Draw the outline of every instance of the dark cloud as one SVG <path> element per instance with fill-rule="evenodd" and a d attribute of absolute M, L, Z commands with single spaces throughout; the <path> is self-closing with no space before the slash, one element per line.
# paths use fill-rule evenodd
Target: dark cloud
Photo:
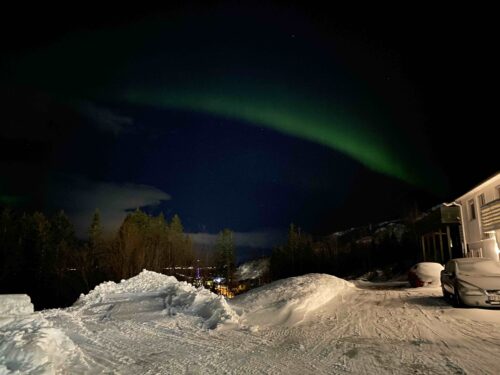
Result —
<path fill-rule="evenodd" d="M 275 230 L 262 230 L 264 231 L 241 232 L 234 232 L 233 234 L 234 242 L 237 247 L 260 248 L 271 248 L 281 243 L 284 238 L 283 232 Z M 218 234 L 205 233 L 189 233 L 190 237 L 195 245 L 213 246 L 216 242 Z"/>
<path fill-rule="evenodd" d="M 81 113 L 85 115 L 98 130 L 105 132 L 109 132 L 116 135 L 130 130 L 132 125 L 134 124 L 134 120 L 130 117 L 117 114 L 108 109 L 97 106 L 90 102 L 83 102 L 78 106 Z"/>
<path fill-rule="evenodd" d="M 119 183 L 99 181 L 91 181 L 81 177 L 72 176 L 59 179 L 50 190 L 50 204 L 53 209 L 64 209 L 73 221 L 77 234 L 81 237 L 85 236 L 93 214 L 95 210 L 99 209 L 105 233 L 110 233 L 114 231 L 120 226 L 128 211 L 138 208 L 158 205 L 162 202 L 171 199 L 170 195 L 155 187 L 146 185 L 130 183 Z"/>

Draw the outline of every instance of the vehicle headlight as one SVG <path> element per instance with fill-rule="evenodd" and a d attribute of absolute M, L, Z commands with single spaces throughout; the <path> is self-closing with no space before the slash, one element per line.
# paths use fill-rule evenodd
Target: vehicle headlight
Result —
<path fill-rule="evenodd" d="M 471 284 L 460 280 L 458 283 L 459 288 L 462 295 L 475 296 L 481 296 L 486 294 L 484 290 L 475 286 Z"/>

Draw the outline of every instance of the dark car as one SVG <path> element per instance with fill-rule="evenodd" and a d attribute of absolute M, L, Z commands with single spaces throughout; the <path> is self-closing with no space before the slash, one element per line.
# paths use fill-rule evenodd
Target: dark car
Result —
<path fill-rule="evenodd" d="M 500 262 L 486 258 L 460 258 L 449 260 L 441 274 L 441 283 L 444 298 L 452 301 L 455 306 L 467 305 L 470 306 L 493 307 L 500 307 Z"/>

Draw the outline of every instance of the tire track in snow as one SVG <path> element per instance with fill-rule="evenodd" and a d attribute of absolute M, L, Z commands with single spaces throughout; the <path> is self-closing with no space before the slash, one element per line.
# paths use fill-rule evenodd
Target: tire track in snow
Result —
<path fill-rule="evenodd" d="M 450 312 L 457 311 L 439 298 L 440 291 L 432 289 L 356 289 L 353 293 L 334 300 L 310 313 L 304 321 L 291 327 L 275 326 L 254 331 L 245 329 L 208 331 L 198 328 L 199 321 L 192 317 L 144 314 L 124 319 L 114 319 L 111 313 L 102 321 L 103 314 L 87 315 L 69 311 L 55 312 L 47 317 L 66 332 L 81 349 L 96 373 L 149 374 L 334 374 L 358 373 L 397 374 L 496 374 L 500 353 L 500 324 L 453 318 Z"/>

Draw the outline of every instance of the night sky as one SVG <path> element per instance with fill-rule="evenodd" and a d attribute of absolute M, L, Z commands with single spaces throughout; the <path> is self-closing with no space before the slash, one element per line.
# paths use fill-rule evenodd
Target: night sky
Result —
<path fill-rule="evenodd" d="M 498 78 L 493 13 L 487 9 L 387 8 L 346 10 L 279 3 L 256 3 L 252 6 L 212 2 L 212 6 L 182 5 L 160 10 L 122 9 L 4 9 L 1 21 L 0 97 L 2 101 L 0 137 L 0 205 L 49 212 L 64 209 L 74 221 L 78 234 L 84 235 L 94 210 L 99 207 L 107 230 L 116 229 L 127 212 L 140 206 L 151 213 L 179 214 L 186 228 L 198 244 L 212 243 L 214 234 L 226 227 L 233 229 L 240 247 L 268 248 L 280 241 L 291 221 L 318 236 L 354 226 L 402 217 L 412 208 L 426 209 L 443 201 L 449 201 L 498 171 L 498 124 L 494 91 Z"/>

